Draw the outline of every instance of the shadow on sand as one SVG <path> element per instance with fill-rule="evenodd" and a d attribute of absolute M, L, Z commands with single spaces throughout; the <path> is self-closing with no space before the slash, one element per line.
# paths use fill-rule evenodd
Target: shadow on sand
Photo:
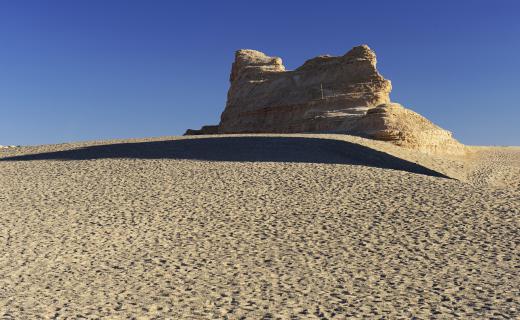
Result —
<path fill-rule="evenodd" d="M 217 138 L 205 138 L 114 144 L 93 146 L 70 150 L 26 155 L 3 158 L 0 161 L 60 160 L 87 160 L 111 158 L 154 159 L 183 159 L 213 161 L 252 162 L 285 162 L 360 165 L 381 168 L 399 170 L 432 176 L 448 178 L 447 176 L 412 162 L 357 144 L 343 141 L 313 138 L 289 137 L 219 137 Z"/>

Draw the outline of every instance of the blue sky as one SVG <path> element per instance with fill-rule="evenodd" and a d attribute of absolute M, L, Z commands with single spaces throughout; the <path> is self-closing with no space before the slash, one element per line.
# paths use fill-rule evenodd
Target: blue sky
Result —
<path fill-rule="evenodd" d="M 230 68 L 235 50 L 242 48 L 256 49 L 282 58 L 287 69 L 294 69 L 308 59 L 320 54 L 342 55 L 353 46 L 366 43 L 377 52 L 379 71 L 393 83 L 392 99 L 420 113 L 441 126 L 454 132 L 455 137 L 466 144 L 493 145 L 520 145 L 520 2 L 512 0 L 478 1 L 254 1 L 80 1 L 18 1 L 0 0 L 0 144 L 36 144 L 117 138 L 180 135 L 188 128 L 197 128 L 204 124 L 216 124 L 225 105 Z"/>

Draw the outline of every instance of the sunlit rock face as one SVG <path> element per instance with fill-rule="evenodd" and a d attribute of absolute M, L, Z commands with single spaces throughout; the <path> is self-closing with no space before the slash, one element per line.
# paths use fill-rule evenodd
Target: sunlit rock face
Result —
<path fill-rule="evenodd" d="M 397 145 L 429 153 L 442 153 L 459 154 L 464 153 L 464 147 L 453 138 L 450 132 L 437 126 L 418 114 L 390 101 L 391 83 L 378 72 L 376 67 L 377 61 L 375 53 L 366 44 L 354 48 L 342 56 L 333 56 L 325 55 L 312 58 L 295 70 L 286 71 L 281 58 L 268 56 L 261 52 L 247 49 L 239 50 L 235 53 L 235 60 L 232 65 L 226 106 L 218 126 L 206 126 L 199 130 L 188 130 L 185 134 L 198 134 L 267 133 L 295 133 L 308 132 L 347 133 L 390 142 Z"/>
<path fill-rule="evenodd" d="M 242 133 L 261 132 L 292 133 L 296 132 L 337 131 L 339 125 L 346 117 L 358 117 L 364 114 L 368 109 L 390 101 L 391 83 L 379 74 L 376 68 L 376 55 L 367 45 L 354 48 L 342 57 L 320 56 L 307 61 L 300 67 L 293 71 L 286 71 L 280 58 L 267 56 L 259 51 L 249 50 L 240 50 L 236 52 L 230 78 L 231 85 L 225 110 L 222 114 L 218 133 Z"/>
<path fill-rule="evenodd" d="M 362 117 L 353 121 L 346 120 L 341 126 L 342 130 L 351 134 L 358 135 L 378 140 L 388 141 L 400 146 L 420 151 L 426 153 L 443 153 L 456 155 L 465 153 L 465 146 L 455 140 L 450 132 L 439 127 L 424 117 L 413 111 L 405 108 L 399 104 L 395 103 L 386 103 L 371 109 Z"/>

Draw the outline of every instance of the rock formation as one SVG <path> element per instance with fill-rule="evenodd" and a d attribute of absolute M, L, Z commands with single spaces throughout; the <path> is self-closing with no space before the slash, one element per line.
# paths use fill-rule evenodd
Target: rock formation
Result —
<path fill-rule="evenodd" d="M 218 126 L 206 126 L 199 130 L 188 130 L 185 134 L 275 133 L 322 132 L 355 134 L 375 139 L 389 141 L 398 145 L 428 152 L 441 152 L 458 153 L 463 152 L 463 146 L 451 137 L 451 133 L 438 127 L 413 111 L 408 110 L 397 104 L 390 103 L 391 83 L 376 70 L 376 55 L 367 45 L 355 47 L 343 56 L 336 57 L 327 55 L 321 56 L 308 60 L 300 67 L 292 71 L 286 71 L 280 57 L 271 57 L 254 50 L 240 50 L 236 52 L 230 75 L 231 85 L 228 94 L 226 106 Z"/>
<path fill-rule="evenodd" d="M 280 58 L 267 56 L 260 52 L 252 50 L 239 50 L 236 54 L 230 77 L 231 85 L 226 106 L 221 118 L 219 133 L 279 132 L 277 133 L 335 131 L 345 117 L 362 115 L 367 109 L 389 101 L 389 95 L 391 88 L 390 82 L 382 77 L 377 71 L 375 54 L 365 45 L 353 49 L 342 57 L 321 56 L 310 60 L 294 71 L 286 71 Z"/>
<path fill-rule="evenodd" d="M 214 134 L 218 134 L 218 125 L 204 125 L 206 126 L 202 126 L 202 128 L 198 130 L 194 129 L 188 129 L 185 133 L 184 135 L 203 135 Z"/>

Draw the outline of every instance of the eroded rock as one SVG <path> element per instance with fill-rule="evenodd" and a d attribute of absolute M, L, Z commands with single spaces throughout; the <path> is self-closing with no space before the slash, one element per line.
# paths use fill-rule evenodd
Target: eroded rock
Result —
<path fill-rule="evenodd" d="M 359 46 L 340 57 L 320 56 L 307 61 L 300 67 L 293 71 L 286 71 L 280 58 L 267 56 L 260 52 L 252 50 L 237 50 L 230 78 L 231 82 L 226 107 L 221 117 L 218 133 L 243 133 L 266 132 L 283 133 L 329 131 L 336 131 L 343 118 L 351 116 L 356 117 L 363 115 L 367 109 L 389 101 L 391 84 L 377 72 L 375 53 L 367 46 Z"/>
<path fill-rule="evenodd" d="M 465 147 L 453 138 L 450 132 L 439 127 L 414 111 L 405 108 L 399 104 L 395 103 L 387 103 L 368 110 L 364 116 L 354 121 L 346 121 L 341 125 L 344 131 L 354 135 L 358 135 L 378 140 L 388 141 L 400 146 L 418 150 L 427 153 L 436 153 L 461 154 L 465 152 Z"/>
<path fill-rule="evenodd" d="M 418 114 L 399 105 L 390 102 L 391 83 L 378 72 L 376 67 L 377 61 L 375 53 L 366 44 L 354 48 L 340 57 L 325 55 L 316 57 L 307 61 L 296 70 L 286 71 L 281 58 L 268 56 L 261 52 L 247 49 L 237 51 L 230 75 L 231 86 L 228 92 L 226 107 L 222 114 L 218 128 L 211 127 L 212 132 L 216 130 L 221 134 L 236 133 L 286 133 L 319 132 L 355 134 L 386 141 L 405 147 L 433 153 L 444 152 L 457 154 L 464 151 L 463 146 L 451 137 L 451 133 L 440 128 Z M 185 134 L 205 134 L 204 126 L 201 130 L 188 130 Z"/>

